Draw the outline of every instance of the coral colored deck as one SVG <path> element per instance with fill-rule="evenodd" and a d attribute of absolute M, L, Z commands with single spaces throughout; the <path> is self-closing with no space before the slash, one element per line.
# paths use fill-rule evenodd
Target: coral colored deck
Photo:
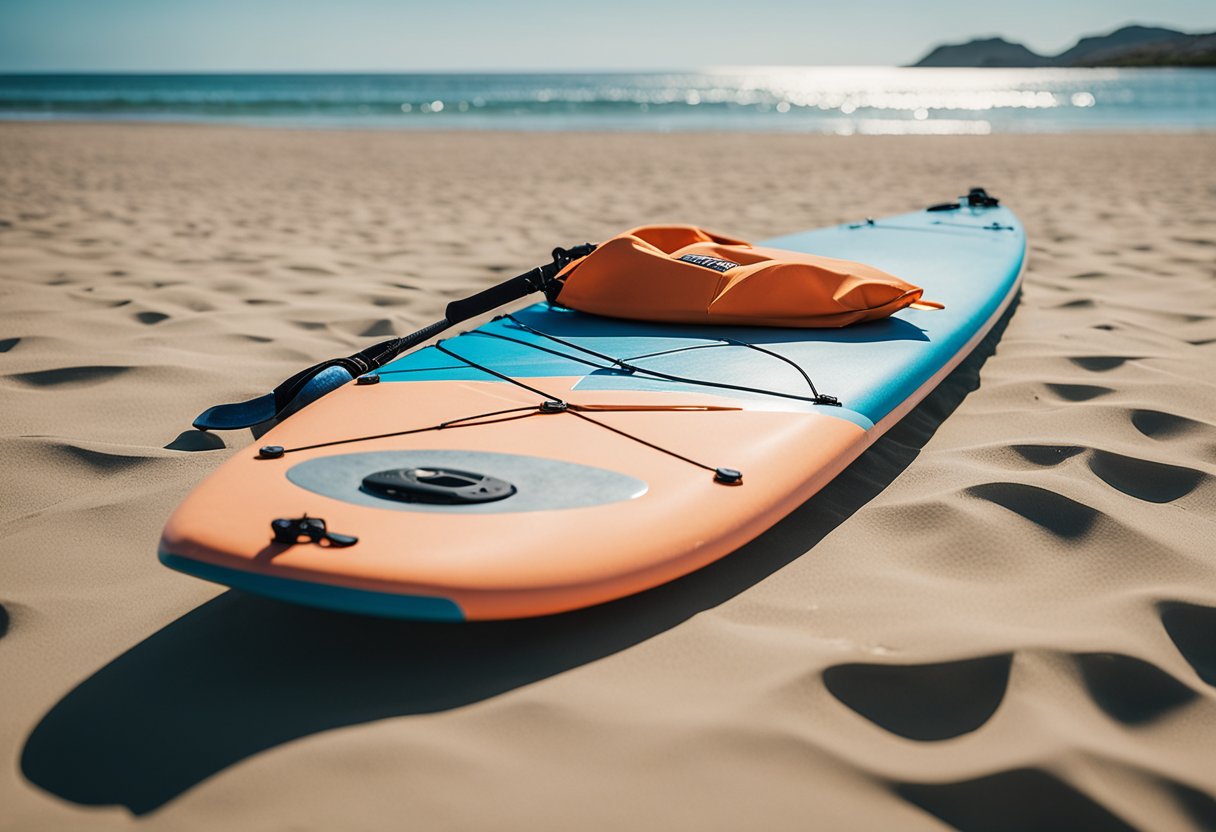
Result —
<path fill-rule="evenodd" d="M 565 412 L 291 452 L 281 459 L 259 459 L 252 448 L 237 455 L 195 490 L 170 519 L 160 546 L 165 564 L 212 581 L 304 603 L 383 615 L 450 620 L 498 619 L 540 615 L 593 605 L 653 587 L 708 564 L 751 540 L 825 485 L 944 378 L 996 322 L 1017 292 L 1025 253 L 1025 237 L 1018 219 L 1002 208 L 920 212 L 767 240 L 765 245 L 869 263 L 925 288 L 925 298 L 945 304 L 945 310 L 902 310 L 890 319 L 834 330 L 677 326 L 607 319 L 536 305 L 516 315 L 530 327 L 620 359 L 680 349 L 635 363 L 669 374 L 808 396 L 807 384 L 791 366 L 768 355 L 716 340 L 729 338 L 764 346 L 806 369 L 820 391 L 840 398 L 842 408 L 818 406 L 802 400 L 640 377 L 500 320 L 481 327 L 527 343 L 515 343 L 470 332 L 444 341 L 450 351 L 575 405 L 721 406 L 738 409 L 605 411 L 590 414 L 595 420 L 686 457 L 682 460 Z M 287 478 L 299 464 L 333 455 L 405 452 L 458 451 L 560 460 L 629 476 L 646 484 L 641 493 L 572 508 L 512 510 L 510 497 L 490 513 L 402 510 L 400 504 L 372 507 L 364 497 L 304 489 Z M 346 386 L 275 427 L 260 442 L 291 447 L 397 432 L 479 414 L 539 404 L 541 397 L 428 347 L 384 367 L 378 386 Z M 325 519 L 333 531 L 360 537 L 346 549 L 270 544 L 270 520 L 306 514 Z M 725 486 L 693 462 L 743 471 L 743 485 Z"/>

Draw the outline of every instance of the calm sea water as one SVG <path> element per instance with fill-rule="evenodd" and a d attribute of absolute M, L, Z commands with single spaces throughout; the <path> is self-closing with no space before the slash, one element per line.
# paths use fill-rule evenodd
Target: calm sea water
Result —
<path fill-rule="evenodd" d="M 874 67 L 778 67 L 675 72 L 548 74 L 390 74 L 0 75 L 0 120 L 135 120 L 216 122 L 303 127 L 357 127 L 419 129 L 620 130 L 665 131 L 746 130 L 848 134 L 955 134 L 1001 132 L 1068 132 L 1098 130 L 1216 130 L 1216 70 L 1035 69 L 921 69 Z"/>

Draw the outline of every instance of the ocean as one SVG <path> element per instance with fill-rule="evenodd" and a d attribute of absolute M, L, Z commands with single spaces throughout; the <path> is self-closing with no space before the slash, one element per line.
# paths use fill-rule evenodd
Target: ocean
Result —
<path fill-rule="evenodd" d="M 104 120 L 226 123 L 314 128 L 344 128 L 596 131 L 749 131 L 842 134 L 966 134 L 1124 130 L 1216 130 L 1216 69 L 926 69 L 875 67 L 771 67 L 662 72 L 600 73 L 280 74 L 56 74 L 0 75 L 0 120 Z"/>

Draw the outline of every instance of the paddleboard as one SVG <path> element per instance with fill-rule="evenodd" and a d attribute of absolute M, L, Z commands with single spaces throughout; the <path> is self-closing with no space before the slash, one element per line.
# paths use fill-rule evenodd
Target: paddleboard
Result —
<path fill-rule="evenodd" d="M 823 487 L 921 400 L 976 346 L 1014 300 L 1027 251 L 1023 227 L 1007 208 L 964 205 L 953 210 L 923 211 L 804 232 L 766 241 L 762 245 L 868 263 L 922 287 L 944 310 L 905 309 L 886 319 L 838 329 L 793 329 L 655 324 L 593 316 L 540 303 L 400 357 L 369 378 L 348 384 L 278 424 L 253 447 L 241 450 L 194 490 L 167 522 L 158 551 L 161 562 L 188 575 L 291 602 L 378 616 L 451 621 L 505 619 L 543 615 L 594 605 L 649 589 L 705 566 L 759 535 Z M 839 405 L 813 403 L 807 379 Z"/>

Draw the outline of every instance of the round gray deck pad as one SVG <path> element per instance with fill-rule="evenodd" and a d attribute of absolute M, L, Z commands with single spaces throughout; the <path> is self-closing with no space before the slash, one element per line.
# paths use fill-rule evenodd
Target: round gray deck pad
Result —
<path fill-rule="evenodd" d="M 647 484 L 640 479 L 605 469 L 538 457 L 499 453 L 451 450 L 385 451 L 335 455 L 308 460 L 289 468 L 285 475 L 295 485 L 318 494 L 357 505 L 399 511 L 463 514 L 513 513 L 587 507 L 637 498 L 646 492 Z M 516 493 L 500 501 L 479 504 L 447 505 L 402 502 L 373 495 L 361 489 L 362 478 L 374 473 L 395 468 L 446 468 L 488 474 L 516 485 Z"/>

